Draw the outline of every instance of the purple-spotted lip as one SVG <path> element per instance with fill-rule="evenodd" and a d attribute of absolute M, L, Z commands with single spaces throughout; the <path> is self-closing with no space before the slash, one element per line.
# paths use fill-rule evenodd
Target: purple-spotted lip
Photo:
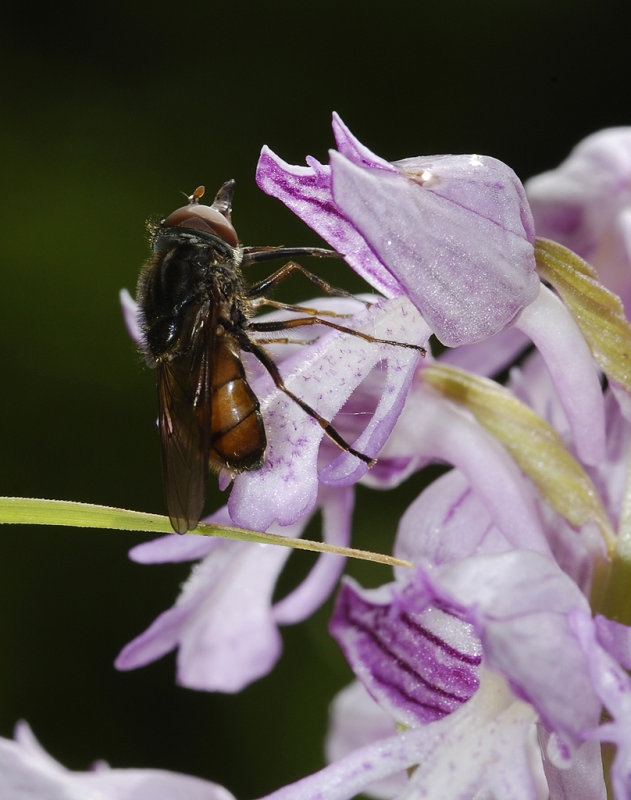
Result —
<path fill-rule="evenodd" d="M 428 723 L 453 712 L 471 697 L 478 687 L 478 671 L 481 661 L 481 646 L 470 625 L 457 619 L 448 608 L 414 609 L 414 599 L 405 590 L 399 593 L 394 590 L 392 602 L 376 601 L 349 580 L 343 585 L 330 626 L 331 633 L 341 646 L 352 669 L 381 707 L 389 710 L 397 721 L 410 727 Z M 452 642 L 439 632 L 448 627 Z"/>

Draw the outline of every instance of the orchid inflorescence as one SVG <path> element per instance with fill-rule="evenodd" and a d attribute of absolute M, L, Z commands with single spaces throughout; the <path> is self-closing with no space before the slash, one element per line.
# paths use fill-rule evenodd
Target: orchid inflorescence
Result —
<path fill-rule="evenodd" d="M 121 651 L 117 668 L 136 669 L 177 648 L 177 683 L 201 691 L 236 692 L 270 671 L 282 653 L 279 626 L 303 621 L 337 590 L 330 628 L 356 679 L 333 700 L 326 747 L 328 766 L 267 796 L 276 800 L 343 800 L 360 794 L 396 800 L 498 798 L 631 798 L 631 538 L 631 328 L 624 312 L 631 302 L 631 128 L 608 129 L 581 142 L 561 167 L 522 184 L 508 165 L 481 155 L 417 157 L 391 163 L 368 151 L 335 114 L 332 125 L 337 145 L 325 165 L 309 157 L 306 166 L 291 166 L 264 147 L 256 181 L 315 230 L 375 290 L 371 296 L 318 298 L 306 304 L 347 316 L 349 326 L 378 338 L 427 347 L 424 360 L 417 352 L 325 330 L 310 343 L 270 345 L 287 386 L 336 425 L 357 451 L 379 457 L 374 468 L 329 443 L 321 427 L 276 387 L 264 371 L 251 369 L 251 384 L 261 403 L 269 444 L 263 468 L 235 476 L 227 504 L 209 518 L 214 523 L 300 537 L 313 514 L 321 511 L 324 542 L 350 545 L 355 483 L 390 490 L 432 462 L 452 467 L 428 485 L 400 516 L 393 555 L 413 566 L 396 566 L 390 580 L 375 590 L 342 576 L 344 559 L 324 553 L 302 583 L 281 600 L 271 600 L 289 550 L 267 545 L 175 533 L 134 547 L 130 555 L 137 562 L 197 561 L 176 602 Z M 24 722 L 13 741 L 0 740 L 0 793 L 3 798 L 98 796 L 230 800 L 230 791 L 201 779 L 153 770 L 66 771 L 43 751 Z M 124 296 L 127 324 L 137 339 L 135 301 Z M 361 547 L 361 530 L 354 531 L 353 544 Z"/>

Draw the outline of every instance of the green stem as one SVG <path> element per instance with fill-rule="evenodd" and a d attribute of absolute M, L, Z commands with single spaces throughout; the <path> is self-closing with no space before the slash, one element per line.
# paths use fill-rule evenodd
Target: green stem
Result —
<path fill-rule="evenodd" d="M 155 533 L 174 533 L 169 521 L 165 516 L 105 506 L 66 501 L 13 497 L 0 497 L 0 523 L 49 525 L 150 532 Z M 204 536 L 217 536 L 230 539 L 291 547 L 297 549 L 329 553 L 392 566 L 412 567 L 412 563 L 386 555 L 353 548 L 331 545 L 326 543 L 219 525 L 201 524 L 191 533 Z"/>

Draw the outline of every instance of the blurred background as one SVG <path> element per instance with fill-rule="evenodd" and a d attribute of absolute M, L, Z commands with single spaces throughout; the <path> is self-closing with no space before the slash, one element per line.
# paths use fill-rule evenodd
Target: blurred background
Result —
<path fill-rule="evenodd" d="M 509 163 L 523 179 L 557 164 L 581 137 L 599 128 L 630 123 L 628 37 L 622 3 L 533 0 L 445 0 L 441 2 L 224 2 L 191 0 L 183 5 L 132 1 L 97 5 L 63 2 L 37 7 L 18 3 L 5 10 L 0 36 L 3 82 L 0 145 L 2 168 L 0 362 L 0 494 L 79 500 L 164 513 L 155 417 L 155 376 L 144 368 L 122 325 L 118 289 L 134 289 L 139 268 L 147 256 L 145 218 L 170 212 L 201 182 L 211 194 L 226 178 L 237 178 L 234 222 L 246 244 L 318 245 L 317 237 L 277 202 L 258 191 L 253 178 L 260 146 L 267 144 L 290 163 L 302 163 L 306 153 L 325 161 L 331 144 L 330 115 L 335 109 L 365 145 L 390 160 L 421 154 L 475 152 L 492 155 Z M 143 567 L 127 561 L 127 549 L 145 537 L 113 532 L 3 526 L 2 537 L 0 627 L 0 735 L 11 736 L 16 719 L 26 718 L 46 748 L 69 767 L 82 770 L 99 757 L 116 766 L 158 767 L 188 772 L 223 783 L 240 798 L 258 796 L 321 766 L 328 700 L 351 679 L 347 666 L 326 633 L 330 604 L 306 624 L 284 631 L 285 653 L 275 673 L 236 696 L 202 694 L 175 687 L 173 655 L 140 671 L 118 674 L 111 665 L 120 648 L 172 602 L 189 569 L 183 565 Z M 419 475 L 384 500 L 362 489 L 358 495 L 355 544 L 389 551 L 397 517 L 421 488 Z M 363 285 L 336 262 L 317 270 L 335 284 L 357 291 Z M 380 584 L 391 577 L 387 568 L 352 566 L 351 571 L 365 583 Z M 291 582 L 310 565 L 309 555 L 293 554 L 286 580 Z M 289 284 L 282 297 L 295 300 L 311 294 L 310 286 Z M 223 501 L 215 490 L 207 507 L 212 510 Z"/>

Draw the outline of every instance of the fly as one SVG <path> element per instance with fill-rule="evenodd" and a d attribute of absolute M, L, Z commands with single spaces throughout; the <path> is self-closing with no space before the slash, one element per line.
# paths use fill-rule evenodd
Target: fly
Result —
<path fill-rule="evenodd" d="M 276 386 L 310 415 L 339 447 L 372 466 L 376 460 L 355 450 L 323 416 L 286 387 L 277 366 L 264 348 L 249 335 L 253 332 L 277 332 L 301 326 L 322 325 L 375 342 L 408 347 L 425 354 L 423 347 L 375 338 L 316 315 L 272 322 L 257 322 L 251 318 L 258 305 L 266 304 L 265 293 L 297 270 L 328 294 L 348 296 L 291 260 L 264 280 L 248 286 L 241 268 L 264 260 L 305 256 L 334 257 L 339 254 L 322 248 L 241 247 L 230 217 L 235 181 L 224 183 L 211 206 L 199 203 L 205 191 L 202 185 L 193 192 L 187 205 L 177 209 L 158 224 L 151 225 L 152 258 L 143 267 L 138 281 L 137 298 L 143 339 L 141 346 L 148 364 L 157 369 L 158 418 L 167 509 L 174 530 L 180 534 L 195 529 L 202 515 L 209 470 L 225 468 L 234 474 L 259 468 L 264 463 L 267 439 L 259 402 L 248 381 L 240 353 L 248 352 L 257 358 L 273 379 Z M 269 301 L 277 307 L 306 311 L 288 305 Z"/>

